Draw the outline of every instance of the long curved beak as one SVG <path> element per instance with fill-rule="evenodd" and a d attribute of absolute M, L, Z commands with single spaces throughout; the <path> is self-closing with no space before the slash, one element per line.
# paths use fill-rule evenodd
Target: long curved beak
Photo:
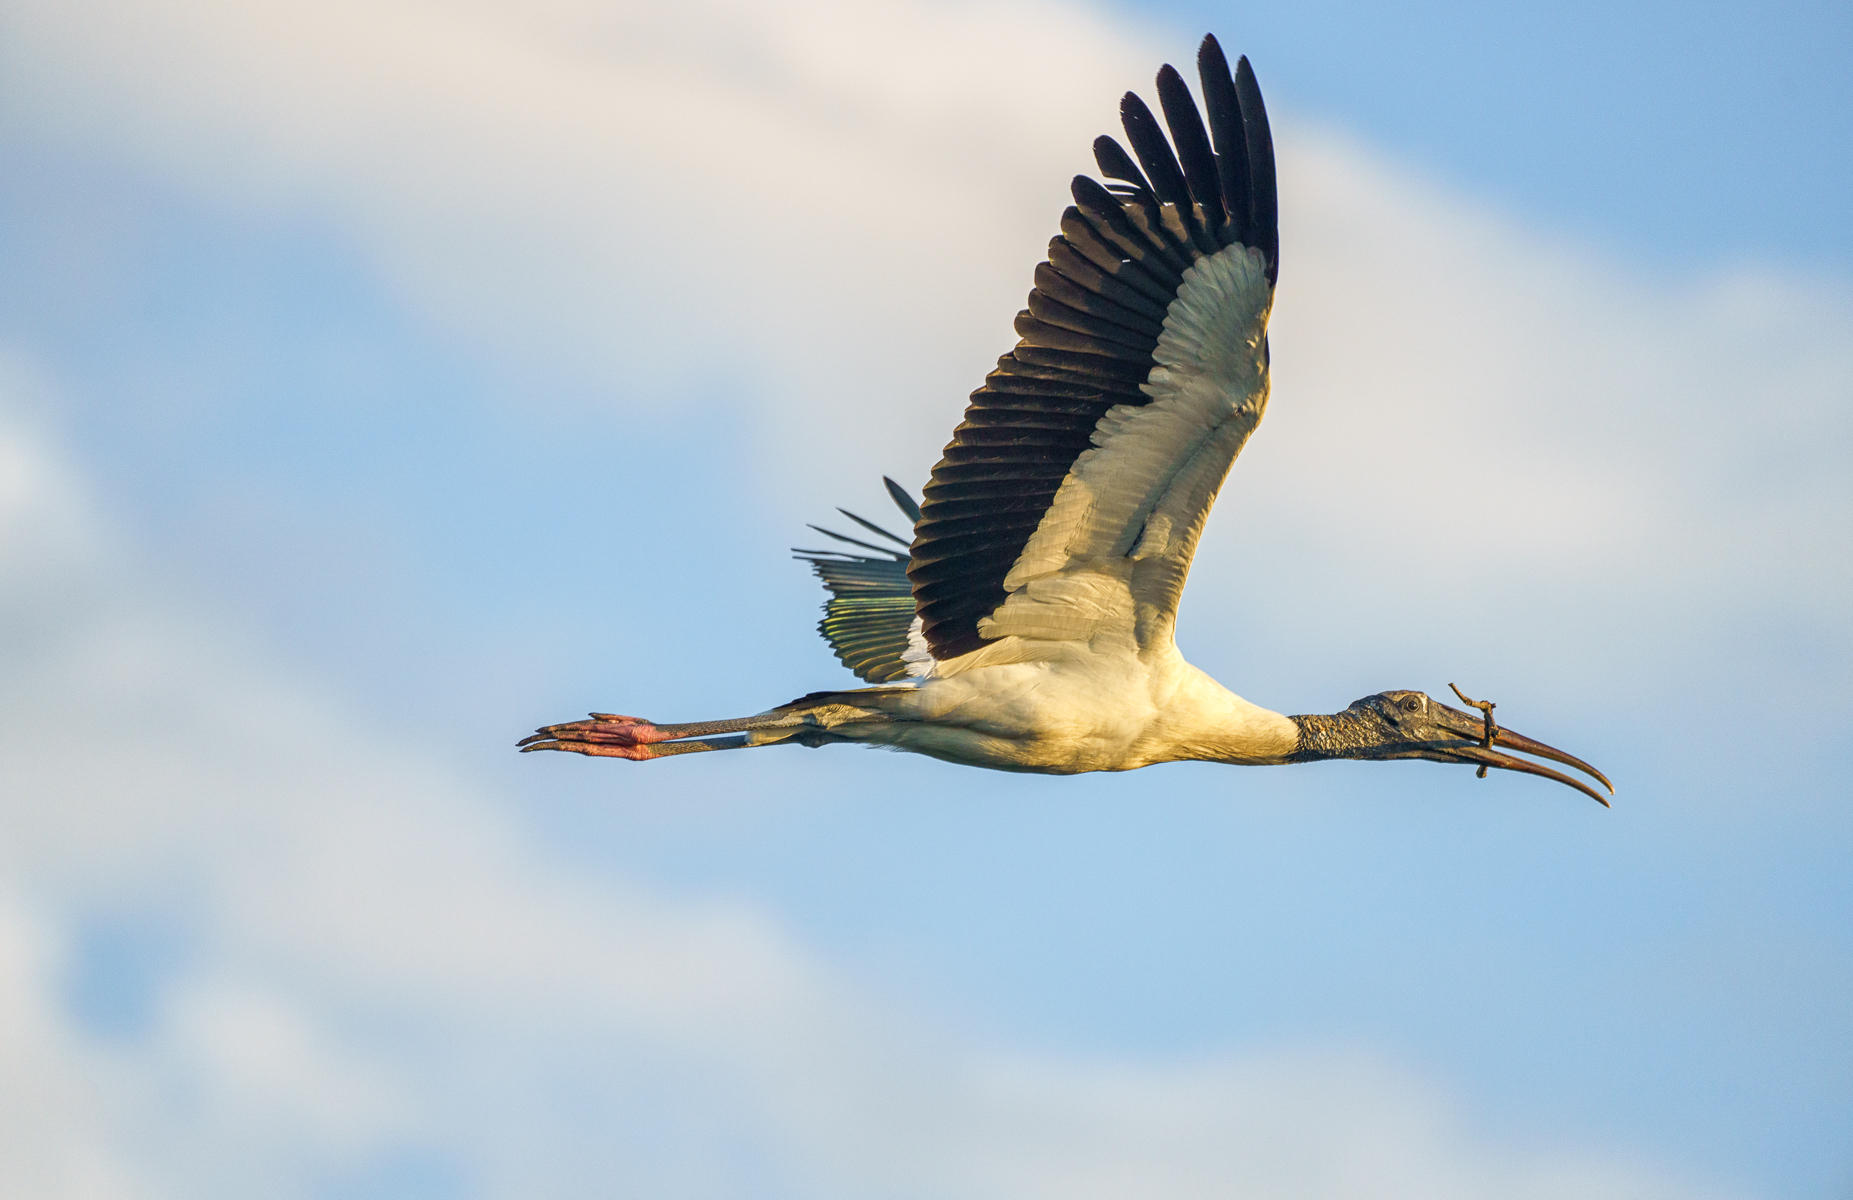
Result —
<path fill-rule="evenodd" d="M 1461 742 L 1432 743 L 1416 751 L 1416 756 L 1437 761 L 1463 763 L 1542 776 L 1577 789 L 1608 808 L 1609 800 L 1582 780 L 1503 751 L 1510 751 L 1567 765 L 1587 774 L 1597 781 L 1612 795 L 1615 789 L 1605 775 L 1588 763 L 1568 753 L 1503 727 L 1498 727 L 1491 740 L 1491 746 L 1483 745 L 1486 720 L 1480 715 L 1467 713 L 1430 699 L 1431 715 L 1446 732 L 1459 738 Z"/>

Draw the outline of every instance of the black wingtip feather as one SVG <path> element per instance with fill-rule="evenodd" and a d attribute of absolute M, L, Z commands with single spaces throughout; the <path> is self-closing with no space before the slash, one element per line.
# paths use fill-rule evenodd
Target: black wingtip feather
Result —
<path fill-rule="evenodd" d="M 1184 175 L 1157 119 L 1139 96 L 1129 91 L 1123 96 L 1120 107 L 1122 124 L 1157 197 L 1162 201 L 1189 208 L 1190 198 Z"/>
<path fill-rule="evenodd" d="M 1218 40 L 1213 33 L 1206 33 L 1199 46 L 1198 61 L 1200 72 L 1205 73 L 1219 72 L 1224 75 L 1231 74 L 1227 60 Z"/>
<path fill-rule="evenodd" d="M 1223 218 L 1222 189 L 1212 149 L 1197 106 L 1186 84 L 1175 68 L 1167 64 L 1159 71 L 1156 82 L 1161 105 L 1191 193 L 1204 210 L 1212 226 L 1221 224 Z"/>
<path fill-rule="evenodd" d="M 1250 210 L 1256 245 L 1264 254 L 1269 282 L 1275 283 L 1278 272 L 1278 205 L 1275 166 L 1269 122 L 1256 77 L 1246 57 L 1238 58 L 1234 82 L 1240 106 L 1249 171 L 1251 203 Z"/>
<path fill-rule="evenodd" d="M 1136 164 L 1117 141 L 1109 135 L 1104 134 L 1097 137 L 1092 145 L 1096 162 L 1103 176 L 1109 179 L 1121 181 L 1147 193 L 1151 191 L 1150 183 Z"/>
<path fill-rule="evenodd" d="M 1248 154 L 1239 98 L 1227 62 L 1214 38 L 1206 37 L 1199 54 L 1200 77 L 1215 155 L 1228 216 L 1235 239 L 1243 244 L 1252 244 L 1254 240 L 1247 197 L 1250 189 Z"/>

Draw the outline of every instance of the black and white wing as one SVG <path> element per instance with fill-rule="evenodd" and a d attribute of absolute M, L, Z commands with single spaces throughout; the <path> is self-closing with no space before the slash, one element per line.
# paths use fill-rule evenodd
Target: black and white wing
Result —
<path fill-rule="evenodd" d="M 1129 92 L 1120 108 L 1132 154 L 1104 135 L 1093 146 L 1106 185 L 1081 175 L 1016 327 L 1021 339 L 976 393 L 927 486 L 907 570 L 924 641 L 939 664 L 993 646 L 985 661 L 1055 657 L 1070 648 L 1138 650 L 1171 638 L 1176 607 L 1207 512 L 1233 460 L 1263 414 L 1268 392 L 1266 329 L 1278 264 L 1277 203 L 1270 131 L 1258 86 L 1245 57 L 1232 73 L 1215 38 L 1206 36 L 1198 55 L 1208 129 L 1185 83 L 1169 64 L 1158 73 L 1157 88 L 1170 139 L 1145 103 Z"/>

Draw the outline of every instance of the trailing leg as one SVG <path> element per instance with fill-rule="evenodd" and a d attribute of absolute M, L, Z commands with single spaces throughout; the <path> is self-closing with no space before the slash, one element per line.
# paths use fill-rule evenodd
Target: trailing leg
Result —
<path fill-rule="evenodd" d="M 658 725 L 636 717 L 594 713 L 586 720 L 543 727 L 517 743 L 522 752 L 552 750 L 641 761 L 680 754 L 775 744 L 803 731 L 804 722 L 775 712 L 754 717 L 684 724 Z M 734 734 L 739 735 L 708 739 L 711 734 Z"/>
<path fill-rule="evenodd" d="M 855 738 L 833 733 L 834 728 L 891 720 L 875 704 L 875 698 L 900 689 L 873 688 L 841 693 L 816 693 L 763 713 L 741 718 L 679 724 L 657 724 L 642 718 L 608 713 L 592 713 L 588 719 L 543 727 L 516 744 L 523 752 L 550 750 L 639 761 L 688 753 L 755 747 L 790 742 L 813 746 Z"/>

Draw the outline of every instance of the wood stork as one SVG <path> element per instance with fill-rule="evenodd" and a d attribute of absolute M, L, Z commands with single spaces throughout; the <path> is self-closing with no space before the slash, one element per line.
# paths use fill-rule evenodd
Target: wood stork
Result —
<path fill-rule="evenodd" d="M 1508 751 L 1576 767 L 1613 792 L 1607 778 L 1579 758 L 1497 726 L 1486 703 L 1476 717 L 1414 691 L 1383 691 L 1332 714 L 1285 716 L 1242 699 L 1184 660 L 1173 642 L 1175 611 L 1205 519 L 1228 469 L 1263 415 L 1270 392 L 1267 325 L 1279 263 L 1275 166 L 1264 102 L 1246 57 L 1232 72 L 1213 35 L 1202 42 L 1198 58 L 1207 125 L 1179 72 L 1166 64 L 1155 82 L 1169 137 L 1146 103 L 1128 92 L 1119 107 L 1131 153 L 1107 135 L 1092 146 L 1105 184 L 1081 175 L 1015 328 L 1020 339 L 976 392 L 917 505 L 890 480 L 887 487 L 913 526 L 911 542 L 845 512 L 871 535 L 895 541 L 904 553 L 818 529 L 860 551 L 802 551 L 832 594 L 820 629 L 843 663 L 873 687 L 813 693 L 753 716 L 672 725 L 608 713 L 541 728 L 519 747 L 639 760 L 784 743 L 880 745 L 998 770 L 1062 773 L 1129 769 L 1178 759 L 1277 765 L 1327 759 L 1423 759 L 1540 774 L 1608 803 L 1591 785 Z"/>

